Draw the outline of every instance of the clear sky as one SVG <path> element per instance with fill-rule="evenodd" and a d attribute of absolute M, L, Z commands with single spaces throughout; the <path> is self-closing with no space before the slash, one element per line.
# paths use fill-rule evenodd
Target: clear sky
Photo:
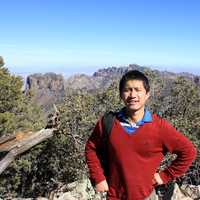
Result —
<path fill-rule="evenodd" d="M 73 73 L 82 72 L 88 73 L 96 71 L 97 69 L 112 66 L 122 66 L 130 64 L 137 64 L 149 66 L 163 70 L 176 71 L 185 71 L 193 73 L 200 74 L 200 0 L 0 0 L 0 54 L 4 59 L 7 66 L 11 72 L 20 73 L 46 72 L 50 71 L 59 72 L 64 72 L 69 75 Z"/>

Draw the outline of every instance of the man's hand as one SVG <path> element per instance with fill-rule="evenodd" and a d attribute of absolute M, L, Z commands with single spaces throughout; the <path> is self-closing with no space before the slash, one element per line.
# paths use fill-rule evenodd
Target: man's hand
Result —
<path fill-rule="evenodd" d="M 99 192 L 107 192 L 109 190 L 108 185 L 106 180 L 105 180 L 101 182 L 96 185 L 96 191 Z"/>
<path fill-rule="evenodd" d="M 153 181 L 153 185 L 162 185 L 163 183 L 163 182 L 159 174 L 160 173 L 155 173 L 154 176 L 153 180 L 151 181 Z"/>

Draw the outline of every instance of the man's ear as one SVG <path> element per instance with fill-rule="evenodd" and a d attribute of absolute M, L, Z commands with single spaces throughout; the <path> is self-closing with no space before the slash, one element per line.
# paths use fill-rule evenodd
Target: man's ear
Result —
<path fill-rule="evenodd" d="M 147 92 L 146 95 L 146 100 L 149 99 L 150 96 L 150 92 Z"/>

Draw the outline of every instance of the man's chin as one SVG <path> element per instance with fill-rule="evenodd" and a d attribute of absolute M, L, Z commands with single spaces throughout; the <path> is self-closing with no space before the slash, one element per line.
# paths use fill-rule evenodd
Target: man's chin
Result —
<path fill-rule="evenodd" d="M 126 107 L 129 111 L 134 112 L 135 112 L 139 110 L 140 109 L 134 106 L 129 105 Z"/>
<path fill-rule="evenodd" d="M 131 112 L 136 112 L 145 108 L 143 106 L 133 105 L 128 104 L 130 105 L 126 105 L 127 110 L 129 110 Z"/>

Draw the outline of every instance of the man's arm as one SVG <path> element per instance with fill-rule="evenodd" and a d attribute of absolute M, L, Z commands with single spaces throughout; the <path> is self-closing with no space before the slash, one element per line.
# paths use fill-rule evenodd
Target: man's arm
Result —
<path fill-rule="evenodd" d="M 102 138 L 103 137 L 102 130 L 101 121 L 103 120 L 99 120 L 96 125 L 92 133 L 86 144 L 85 153 L 87 165 L 88 165 L 91 182 L 96 185 L 96 188 L 97 192 L 103 192 L 108 190 L 108 187 L 105 175 L 104 176 L 104 171 L 102 167 L 98 154 L 99 150 L 100 152 L 103 151 Z"/>
<path fill-rule="evenodd" d="M 160 129 L 160 133 L 162 138 L 163 143 L 163 147 L 168 151 L 177 155 L 177 157 L 171 164 L 171 165 L 164 170 L 159 173 L 160 177 L 164 184 L 184 174 L 188 169 L 192 162 L 195 158 L 197 153 L 196 149 L 190 140 L 185 136 L 179 132 L 165 120 L 161 119 Z"/>

